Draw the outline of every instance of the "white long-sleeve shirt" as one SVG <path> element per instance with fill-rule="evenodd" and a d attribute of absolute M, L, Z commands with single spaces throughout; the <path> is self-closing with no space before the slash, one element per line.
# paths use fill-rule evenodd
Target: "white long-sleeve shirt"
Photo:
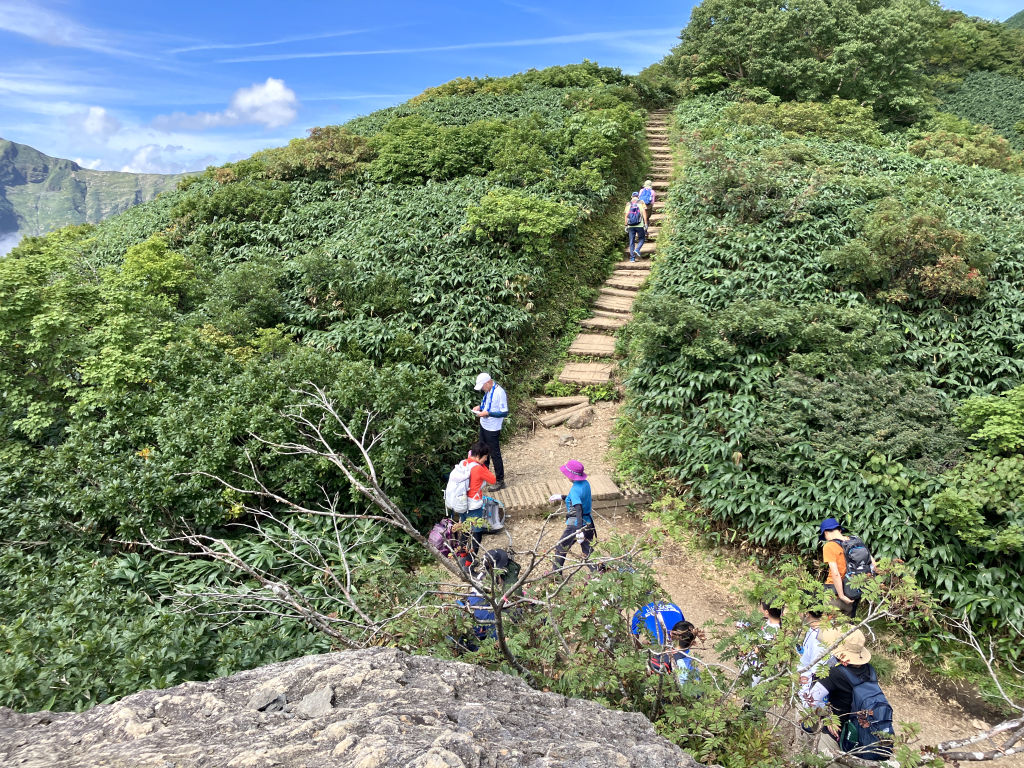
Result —
<path fill-rule="evenodd" d="M 504 389 L 495 382 L 490 389 L 484 396 L 481 405 L 481 410 L 490 412 L 507 414 L 509 409 L 507 395 Z M 486 431 L 500 431 L 505 417 L 495 417 L 489 416 L 481 418 L 480 425 Z"/>

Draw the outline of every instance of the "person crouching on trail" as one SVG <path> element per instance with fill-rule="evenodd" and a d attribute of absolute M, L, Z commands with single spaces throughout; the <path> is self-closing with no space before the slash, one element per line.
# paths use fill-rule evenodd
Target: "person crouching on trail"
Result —
<path fill-rule="evenodd" d="M 668 643 L 671 631 L 678 623 L 686 621 L 680 606 L 664 600 L 657 600 L 643 606 L 636 611 L 631 621 L 631 633 L 637 640 L 638 644 L 644 645 L 654 642 L 663 646 Z"/>
<path fill-rule="evenodd" d="M 479 374 L 474 387 L 476 391 L 482 391 L 484 395 L 481 405 L 473 408 L 473 412 L 480 420 L 479 439 L 488 445 L 490 452 L 485 466 L 490 468 L 491 458 L 494 463 L 494 474 L 496 478 L 491 480 L 493 492 L 505 489 L 504 468 L 500 445 L 500 435 L 504 419 L 510 415 L 506 391 L 492 379 L 489 373 L 484 372 Z"/>
<path fill-rule="evenodd" d="M 567 517 L 565 530 L 555 548 L 554 566 L 556 571 L 563 567 L 566 554 L 576 542 L 580 544 L 584 560 L 588 559 L 592 551 L 591 542 L 596 538 L 596 530 L 592 516 L 591 487 L 582 463 L 573 459 L 559 469 L 573 484 L 568 494 L 550 496 L 549 501 L 555 504 L 564 503 Z"/>
<path fill-rule="evenodd" d="M 646 208 L 640 200 L 639 192 L 634 192 L 631 197 L 631 201 L 627 204 L 624 214 L 626 229 L 629 236 L 629 244 L 630 262 L 635 262 L 640 256 L 640 251 L 644 244 L 648 218 Z"/>
<path fill-rule="evenodd" d="M 460 523 L 469 520 L 472 524 L 472 539 L 465 533 L 460 534 L 460 542 L 463 547 L 471 551 L 474 559 L 481 543 L 484 527 L 477 527 L 476 520 L 483 524 L 483 487 L 485 483 L 492 483 L 496 480 L 494 474 L 487 468 L 486 463 L 490 453 L 490 449 L 486 443 L 479 441 L 470 446 L 469 457 L 460 463 L 464 466 L 472 464 L 467 494 L 468 500 L 467 511 L 460 515 Z"/>
<path fill-rule="evenodd" d="M 651 179 L 644 182 L 644 186 L 639 192 L 639 200 L 643 203 L 647 214 L 646 218 L 645 239 L 649 233 L 650 218 L 653 211 L 653 207 L 656 200 L 656 193 L 653 187 Z"/>
<path fill-rule="evenodd" d="M 845 535 L 843 528 L 836 518 L 828 518 L 820 524 L 819 541 L 824 542 L 823 553 L 823 560 L 830 568 L 825 587 L 836 594 L 834 605 L 848 617 L 854 618 L 860 603 L 860 591 L 849 584 L 849 577 L 857 575 L 875 572 L 877 564 L 870 552 L 859 537 Z"/>

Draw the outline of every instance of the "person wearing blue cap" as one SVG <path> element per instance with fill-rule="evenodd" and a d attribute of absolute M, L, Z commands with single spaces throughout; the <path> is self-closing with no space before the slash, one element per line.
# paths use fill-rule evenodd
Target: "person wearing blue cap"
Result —
<path fill-rule="evenodd" d="M 826 582 L 827 588 L 836 593 L 835 606 L 851 619 L 855 617 L 860 601 L 860 591 L 851 589 L 846 580 L 849 570 L 851 575 L 874 572 L 876 567 L 876 562 L 859 537 L 845 535 L 843 526 L 832 516 L 821 522 L 819 528 L 819 541 L 824 542 L 823 553 L 823 561 L 829 566 L 829 572 Z M 852 571 L 847 556 L 857 559 Z"/>
<path fill-rule="evenodd" d="M 640 200 L 639 192 L 632 192 L 631 200 L 626 206 L 624 215 L 626 228 L 629 238 L 629 246 L 630 262 L 635 262 L 640 255 L 640 251 L 644 243 L 648 224 L 648 215 L 645 204 Z"/>
<path fill-rule="evenodd" d="M 642 643 L 648 643 L 654 641 L 661 645 L 666 645 L 669 641 L 671 630 L 679 623 L 686 620 L 680 607 L 673 603 L 662 600 L 657 600 L 645 605 L 635 612 L 631 622 L 631 632 Z M 645 628 L 647 632 L 641 632 L 641 628 Z"/>

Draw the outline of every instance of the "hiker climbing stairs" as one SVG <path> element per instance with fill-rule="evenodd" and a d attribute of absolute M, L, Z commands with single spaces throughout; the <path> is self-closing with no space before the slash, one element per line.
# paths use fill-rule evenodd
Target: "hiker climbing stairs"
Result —
<path fill-rule="evenodd" d="M 613 274 L 603 285 L 593 306 L 592 317 L 581 321 L 582 331 L 569 349 L 570 356 L 602 358 L 615 358 L 614 332 L 628 323 L 632 316 L 632 306 L 638 291 L 649 273 L 651 256 L 656 252 L 657 241 L 664 218 L 665 202 L 672 171 L 672 156 L 668 141 L 668 110 L 659 110 L 651 113 L 647 126 L 647 136 L 653 163 L 650 179 L 657 196 L 649 216 L 649 226 L 646 241 L 639 251 L 640 258 L 630 262 L 628 248 L 625 252 L 626 259 L 618 263 Z M 558 379 L 563 383 L 584 386 L 606 384 L 611 380 L 616 365 L 612 362 L 581 362 L 566 364 Z"/>

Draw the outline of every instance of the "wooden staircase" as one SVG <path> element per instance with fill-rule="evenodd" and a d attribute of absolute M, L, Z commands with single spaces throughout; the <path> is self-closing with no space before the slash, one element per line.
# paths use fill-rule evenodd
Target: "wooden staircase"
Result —
<path fill-rule="evenodd" d="M 648 275 L 665 214 L 665 203 L 672 173 L 672 154 L 668 140 L 669 109 L 651 112 L 647 125 L 647 136 L 654 163 L 650 177 L 657 197 L 649 218 L 648 239 L 640 250 L 640 258 L 630 263 L 628 248 L 624 251 L 625 259 L 617 264 L 614 273 L 603 285 L 591 316 L 581 322 L 583 330 L 569 349 L 570 355 L 600 358 L 615 358 L 614 332 L 628 323 L 632 317 L 632 306 L 636 295 Z M 582 385 L 606 384 L 611 380 L 616 363 L 567 363 L 558 378 L 562 383 Z"/>

